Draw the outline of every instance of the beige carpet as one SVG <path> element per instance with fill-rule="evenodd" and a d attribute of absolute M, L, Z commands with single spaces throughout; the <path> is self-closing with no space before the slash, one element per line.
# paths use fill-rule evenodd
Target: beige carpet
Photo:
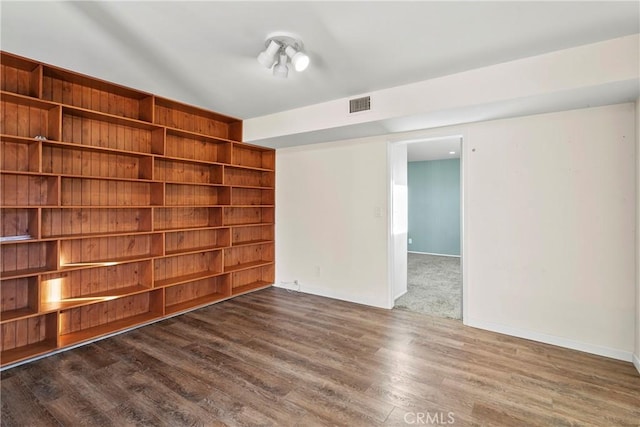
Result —
<path fill-rule="evenodd" d="M 408 292 L 396 300 L 395 308 L 410 311 L 423 313 L 435 316 L 456 319 L 461 319 L 462 285 L 462 277 L 459 257 L 448 257 L 420 254 L 408 253 Z"/>

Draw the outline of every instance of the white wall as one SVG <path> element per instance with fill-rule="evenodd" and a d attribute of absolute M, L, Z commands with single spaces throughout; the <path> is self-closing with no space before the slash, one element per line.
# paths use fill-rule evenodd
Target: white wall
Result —
<path fill-rule="evenodd" d="M 383 140 L 361 140 L 322 144 L 278 150 L 276 154 L 277 176 L 276 209 L 276 284 L 298 280 L 302 291 L 381 307 L 389 307 L 389 297 L 387 259 L 387 143 Z"/>
<path fill-rule="evenodd" d="M 465 143 L 466 257 L 468 296 L 468 324 L 631 361 L 634 340 L 635 284 L 635 160 L 634 104 L 620 105 L 525 117 L 470 125 Z"/>
<path fill-rule="evenodd" d="M 464 232 L 463 248 L 466 287 L 465 324 L 631 361 L 634 346 L 635 290 L 635 148 L 633 103 L 487 122 L 394 135 L 394 139 L 464 134 L 463 150 Z M 387 136 L 277 150 L 277 281 L 299 280 L 303 291 L 383 307 L 388 306 L 387 220 L 375 217 L 376 207 L 387 205 Z M 316 276 L 316 266 L 320 266 L 320 276 Z"/>

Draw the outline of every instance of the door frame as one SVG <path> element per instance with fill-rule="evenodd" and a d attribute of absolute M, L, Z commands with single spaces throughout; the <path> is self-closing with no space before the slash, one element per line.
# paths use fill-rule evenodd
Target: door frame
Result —
<path fill-rule="evenodd" d="M 388 147 L 388 204 L 387 208 L 388 214 L 388 288 L 389 308 L 393 308 L 397 295 L 396 290 L 407 287 L 405 272 L 404 277 L 404 283 L 396 283 L 401 275 L 395 273 L 402 268 L 406 273 L 407 265 L 407 259 L 406 255 L 407 245 L 406 237 L 403 245 L 397 243 L 397 236 L 394 232 L 394 226 L 404 219 L 408 224 L 408 203 L 403 206 L 397 204 L 398 196 L 394 187 L 394 174 L 396 165 L 399 160 L 397 156 L 402 154 L 402 150 L 397 150 L 393 148 L 399 144 L 407 145 L 412 143 L 427 142 L 439 139 L 455 137 L 460 137 L 460 244 L 461 252 L 460 256 L 462 276 L 462 318 L 463 324 L 469 318 L 468 311 L 468 295 L 470 281 L 467 272 L 468 265 L 466 236 L 467 232 L 467 211 L 465 202 L 468 197 L 468 186 L 466 180 L 466 170 L 465 154 L 468 144 L 468 137 L 466 131 L 458 129 L 428 131 L 408 138 L 391 140 L 387 141 Z M 398 247 L 404 247 L 405 251 L 404 257 L 396 253 Z M 408 163 L 406 156 L 406 150 L 404 150 L 404 160 Z M 398 214 L 405 218 L 399 219 Z"/>

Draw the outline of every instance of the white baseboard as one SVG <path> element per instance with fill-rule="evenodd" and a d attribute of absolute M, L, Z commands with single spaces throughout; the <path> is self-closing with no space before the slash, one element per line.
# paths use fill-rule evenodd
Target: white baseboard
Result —
<path fill-rule="evenodd" d="M 394 297 L 394 301 L 406 294 L 409 291 L 405 289 L 404 291 Z"/>
<path fill-rule="evenodd" d="M 300 292 L 325 297 L 359 304 L 371 306 L 379 308 L 389 309 L 394 308 L 375 298 L 358 296 L 340 292 L 334 290 L 321 287 L 311 286 L 300 283 Z M 281 285 L 277 284 L 274 286 L 286 289 L 292 289 Z"/>
<path fill-rule="evenodd" d="M 453 257 L 460 258 L 460 255 L 441 254 L 437 253 L 433 253 L 414 251 L 408 251 L 408 253 L 420 254 L 437 256 L 446 257 Z"/>
<path fill-rule="evenodd" d="M 633 363 L 636 368 L 639 374 L 640 372 L 640 356 L 635 354 L 633 356 Z"/>
<path fill-rule="evenodd" d="M 511 327 L 490 322 L 467 318 L 463 320 L 465 325 L 513 336 L 580 351 L 611 358 L 628 362 L 632 362 L 634 357 L 632 352 L 586 343 L 565 338 Z"/>

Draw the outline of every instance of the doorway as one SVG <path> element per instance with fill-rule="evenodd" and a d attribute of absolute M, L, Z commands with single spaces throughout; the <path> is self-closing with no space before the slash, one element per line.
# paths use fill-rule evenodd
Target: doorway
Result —
<path fill-rule="evenodd" d="M 401 284 L 395 283 L 393 288 L 403 290 L 394 294 L 394 308 L 446 318 L 461 319 L 463 297 L 462 256 L 462 179 L 461 166 L 462 136 L 451 136 L 398 142 L 390 145 L 403 144 L 405 149 L 391 148 L 390 153 L 393 181 L 391 198 L 393 221 L 405 224 L 405 245 L 397 244 L 400 237 L 392 232 L 396 244 L 392 247 L 393 271 L 404 269 L 404 275 L 396 273 L 392 279 L 405 281 Z M 400 191 L 403 195 L 399 198 L 397 181 L 406 183 L 406 188 Z M 406 174 L 406 179 L 401 179 L 400 174 Z M 406 256 L 399 256 L 404 249 Z M 399 164 L 406 161 L 404 168 Z"/>

